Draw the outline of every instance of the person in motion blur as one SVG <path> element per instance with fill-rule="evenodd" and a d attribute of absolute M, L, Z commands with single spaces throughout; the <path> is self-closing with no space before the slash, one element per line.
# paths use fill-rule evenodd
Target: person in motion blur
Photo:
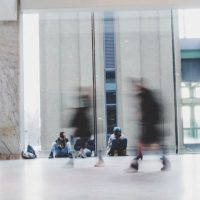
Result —
<path fill-rule="evenodd" d="M 138 171 L 139 167 L 139 163 L 138 161 L 139 159 L 143 160 L 143 150 L 147 150 L 151 149 L 155 150 L 159 150 L 162 152 L 162 156 L 161 160 L 163 165 L 161 169 L 161 171 L 165 171 L 169 169 L 170 167 L 170 163 L 168 159 L 166 158 L 164 148 L 160 145 L 164 143 L 164 137 L 162 137 L 161 132 L 159 129 L 159 125 L 161 122 L 162 118 L 161 114 L 163 113 L 161 103 L 157 100 L 156 96 L 153 91 L 144 86 L 145 85 L 140 82 L 136 82 L 132 79 L 132 85 L 136 93 L 136 95 L 138 102 L 139 111 L 140 133 L 137 151 L 137 155 L 136 156 L 131 164 L 129 169 L 136 171 Z"/>

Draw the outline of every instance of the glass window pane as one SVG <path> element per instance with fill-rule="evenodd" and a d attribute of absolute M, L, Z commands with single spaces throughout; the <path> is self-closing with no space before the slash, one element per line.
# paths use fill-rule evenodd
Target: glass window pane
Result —
<path fill-rule="evenodd" d="M 196 25 L 196 20 L 197 22 L 200 18 L 200 13 L 199 9 L 186 9 L 182 10 L 179 10 L 179 27 L 180 33 L 179 37 L 182 38 L 200 38 L 200 27 Z"/>
<path fill-rule="evenodd" d="M 182 114 L 183 124 L 183 128 L 190 128 L 191 126 L 191 122 L 190 124 L 191 120 L 191 110 L 189 106 L 183 106 L 182 109 Z"/>
<path fill-rule="evenodd" d="M 194 96 L 198 98 L 200 98 L 200 87 L 196 87 L 194 91 Z"/>
<path fill-rule="evenodd" d="M 109 82 L 115 82 L 115 71 L 106 71 L 106 80 L 107 84 Z"/>
<path fill-rule="evenodd" d="M 116 106 L 107 106 L 107 128 L 108 134 L 112 134 L 112 132 L 115 125 L 116 127 Z"/>
<path fill-rule="evenodd" d="M 182 98 L 189 98 L 190 97 L 189 88 L 188 87 L 185 87 L 181 88 L 181 94 Z"/>
<path fill-rule="evenodd" d="M 195 106 L 194 110 L 195 120 L 195 127 L 200 127 L 200 106 Z"/>
<path fill-rule="evenodd" d="M 107 92 L 106 95 L 106 100 L 107 104 L 116 104 L 116 92 L 115 91 L 113 92 Z"/>

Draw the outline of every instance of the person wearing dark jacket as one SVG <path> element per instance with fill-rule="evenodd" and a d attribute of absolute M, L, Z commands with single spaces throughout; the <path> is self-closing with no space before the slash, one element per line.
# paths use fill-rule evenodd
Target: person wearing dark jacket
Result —
<path fill-rule="evenodd" d="M 142 151 L 144 147 L 146 148 L 159 149 L 161 150 L 163 154 L 162 161 L 163 167 L 160 169 L 163 171 L 168 170 L 170 166 L 170 164 L 168 160 L 164 155 L 164 151 L 161 147 L 161 142 L 163 143 L 164 138 L 163 138 L 160 130 L 158 125 L 160 124 L 162 119 L 161 114 L 163 112 L 160 103 L 157 99 L 155 95 L 151 90 L 139 83 L 134 83 L 134 88 L 136 89 L 137 93 L 137 97 L 139 104 L 140 120 L 140 134 L 138 146 L 138 150 L 137 155 L 134 160 L 131 164 L 130 168 L 135 170 L 136 171 L 138 170 L 139 166 L 138 161 L 139 159 L 143 160 L 143 155 Z"/>

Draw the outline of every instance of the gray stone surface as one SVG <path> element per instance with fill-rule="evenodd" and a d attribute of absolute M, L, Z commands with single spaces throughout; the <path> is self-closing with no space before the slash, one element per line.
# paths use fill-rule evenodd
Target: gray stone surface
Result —
<path fill-rule="evenodd" d="M 0 22 L 0 91 L 1 95 L 0 102 L 0 156 L 3 154 L 18 154 L 19 152 L 20 143 L 19 120 L 19 27 L 17 22 Z"/>

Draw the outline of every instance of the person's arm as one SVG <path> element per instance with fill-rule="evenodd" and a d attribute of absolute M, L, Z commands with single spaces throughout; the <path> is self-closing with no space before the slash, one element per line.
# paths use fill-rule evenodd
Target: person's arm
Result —
<path fill-rule="evenodd" d="M 126 137 L 122 134 L 121 134 L 120 139 L 124 140 L 123 139 Z"/>
<path fill-rule="evenodd" d="M 59 137 L 56 141 L 57 145 L 59 148 L 64 148 L 62 146 L 62 142 L 60 138 Z"/>

